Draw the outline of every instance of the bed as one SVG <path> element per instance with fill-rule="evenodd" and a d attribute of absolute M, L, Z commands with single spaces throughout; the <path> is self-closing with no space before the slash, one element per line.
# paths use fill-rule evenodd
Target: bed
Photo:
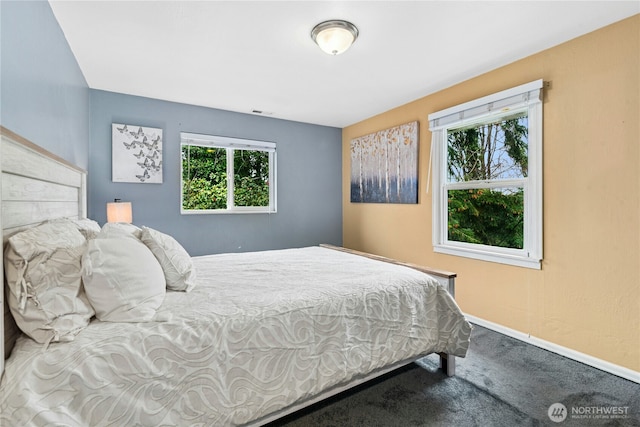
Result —
<path fill-rule="evenodd" d="M 443 368 L 453 376 L 455 357 L 464 357 L 468 348 L 471 328 L 453 299 L 454 274 L 420 267 L 329 245 L 257 252 L 220 254 L 182 258 L 178 269 L 170 271 L 150 239 L 161 247 L 181 248 L 174 238 L 147 227 L 113 225 L 87 231 L 84 172 L 2 128 L 2 226 L 5 243 L 5 283 L 15 283 L 14 260 L 7 250 L 23 256 L 17 243 L 23 236 L 62 235 L 66 229 L 83 249 L 81 268 L 83 282 L 80 314 L 88 321 L 81 327 L 55 331 L 28 328 L 18 314 L 15 320 L 4 301 L 4 371 L 0 385 L 0 425 L 262 425 L 432 353 L 440 353 Z M 126 269 L 121 258 L 102 273 L 95 256 L 104 256 L 107 241 L 117 240 L 121 251 L 123 241 L 137 250 L 146 245 L 152 258 L 134 257 L 146 275 L 164 274 L 162 298 L 144 298 L 128 312 L 121 308 L 137 298 L 133 293 L 118 305 L 101 294 L 106 282 Z M 5 287 L 5 293 L 14 310 L 20 299 Z M 153 311 L 141 311 L 151 300 L 155 306 Z M 27 334 L 15 327 L 17 319 Z M 160 267 L 151 266 L 154 258 Z"/>

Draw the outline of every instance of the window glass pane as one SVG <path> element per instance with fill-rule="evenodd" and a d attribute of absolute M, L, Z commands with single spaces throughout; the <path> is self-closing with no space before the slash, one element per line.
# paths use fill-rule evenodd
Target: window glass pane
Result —
<path fill-rule="evenodd" d="M 447 135 L 447 172 L 448 182 L 463 182 L 468 181 L 522 178 L 527 176 L 528 159 L 528 119 L 526 111 L 487 123 L 483 123 L 463 128 L 449 129 Z"/>
<path fill-rule="evenodd" d="M 507 248 L 522 249 L 524 237 L 524 192 L 522 188 L 511 187 L 507 188 L 448 190 L 448 240 L 453 241 L 487 245 Z"/>
<path fill-rule="evenodd" d="M 269 153 L 264 151 L 240 150 L 234 150 L 234 206 L 269 206 Z"/>
<path fill-rule="evenodd" d="M 182 145 L 182 153 L 183 209 L 226 209 L 227 201 L 227 180 L 226 149 L 211 147 L 191 145 Z"/>

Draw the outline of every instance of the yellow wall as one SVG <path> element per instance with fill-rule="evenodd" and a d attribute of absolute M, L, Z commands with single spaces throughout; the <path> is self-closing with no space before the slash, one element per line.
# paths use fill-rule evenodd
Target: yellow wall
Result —
<path fill-rule="evenodd" d="M 640 14 L 630 18 L 343 129 L 343 243 L 347 247 L 448 270 L 458 273 L 456 297 L 463 312 L 635 371 L 640 371 L 640 99 Z M 433 112 L 541 78 L 551 83 L 544 96 L 544 259 L 540 271 L 433 253 L 431 233 L 431 194 L 426 189 L 431 134 L 428 130 L 427 115 Z M 420 160 L 419 203 L 415 205 L 350 203 L 350 141 L 354 138 L 414 120 L 419 120 Z"/>

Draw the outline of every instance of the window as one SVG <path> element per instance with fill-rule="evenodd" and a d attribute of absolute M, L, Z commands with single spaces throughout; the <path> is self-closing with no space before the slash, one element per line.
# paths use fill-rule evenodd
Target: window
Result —
<path fill-rule="evenodd" d="M 538 269 L 542 256 L 542 80 L 533 82 L 429 115 L 430 127 L 432 134 L 433 197 L 433 245 L 436 252 Z"/>
<path fill-rule="evenodd" d="M 181 213 L 237 213 L 276 212 L 276 143 L 187 133 L 181 133 L 182 166 L 181 170 L 182 184 Z"/>

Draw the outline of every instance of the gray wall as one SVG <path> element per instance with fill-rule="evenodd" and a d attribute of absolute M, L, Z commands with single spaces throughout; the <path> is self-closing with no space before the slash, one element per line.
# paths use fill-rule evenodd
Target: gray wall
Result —
<path fill-rule="evenodd" d="M 193 255 L 298 247 L 326 242 L 340 245 L 342 240 L 341 153 L 341 129 L 301 123 L 182 104 L 91 89 L 91 130 L 89 156 L 89 216 L 102 224 L 106 221 L 105 204 L 115 198 L 133 202 L 134 224 L 150 226 L 173 236 Z M 278 212 L 274 214 L 220 214 L 180 215 L 180 132 L 188 132 L 277 142 L 277 170 Z M 163 128 L 163 184 L 115 183 L 111 182 L 111 123 Z"/>
<path fill-rule="evenodd" d="M 1 125 L 84 169 L 88 168 L 89 122 L 89 87 L 47 1 L 6 1 L 0 2 L 0 42 L 1 62 L 0 85 L 1 89 L 0 118 Z"/>

